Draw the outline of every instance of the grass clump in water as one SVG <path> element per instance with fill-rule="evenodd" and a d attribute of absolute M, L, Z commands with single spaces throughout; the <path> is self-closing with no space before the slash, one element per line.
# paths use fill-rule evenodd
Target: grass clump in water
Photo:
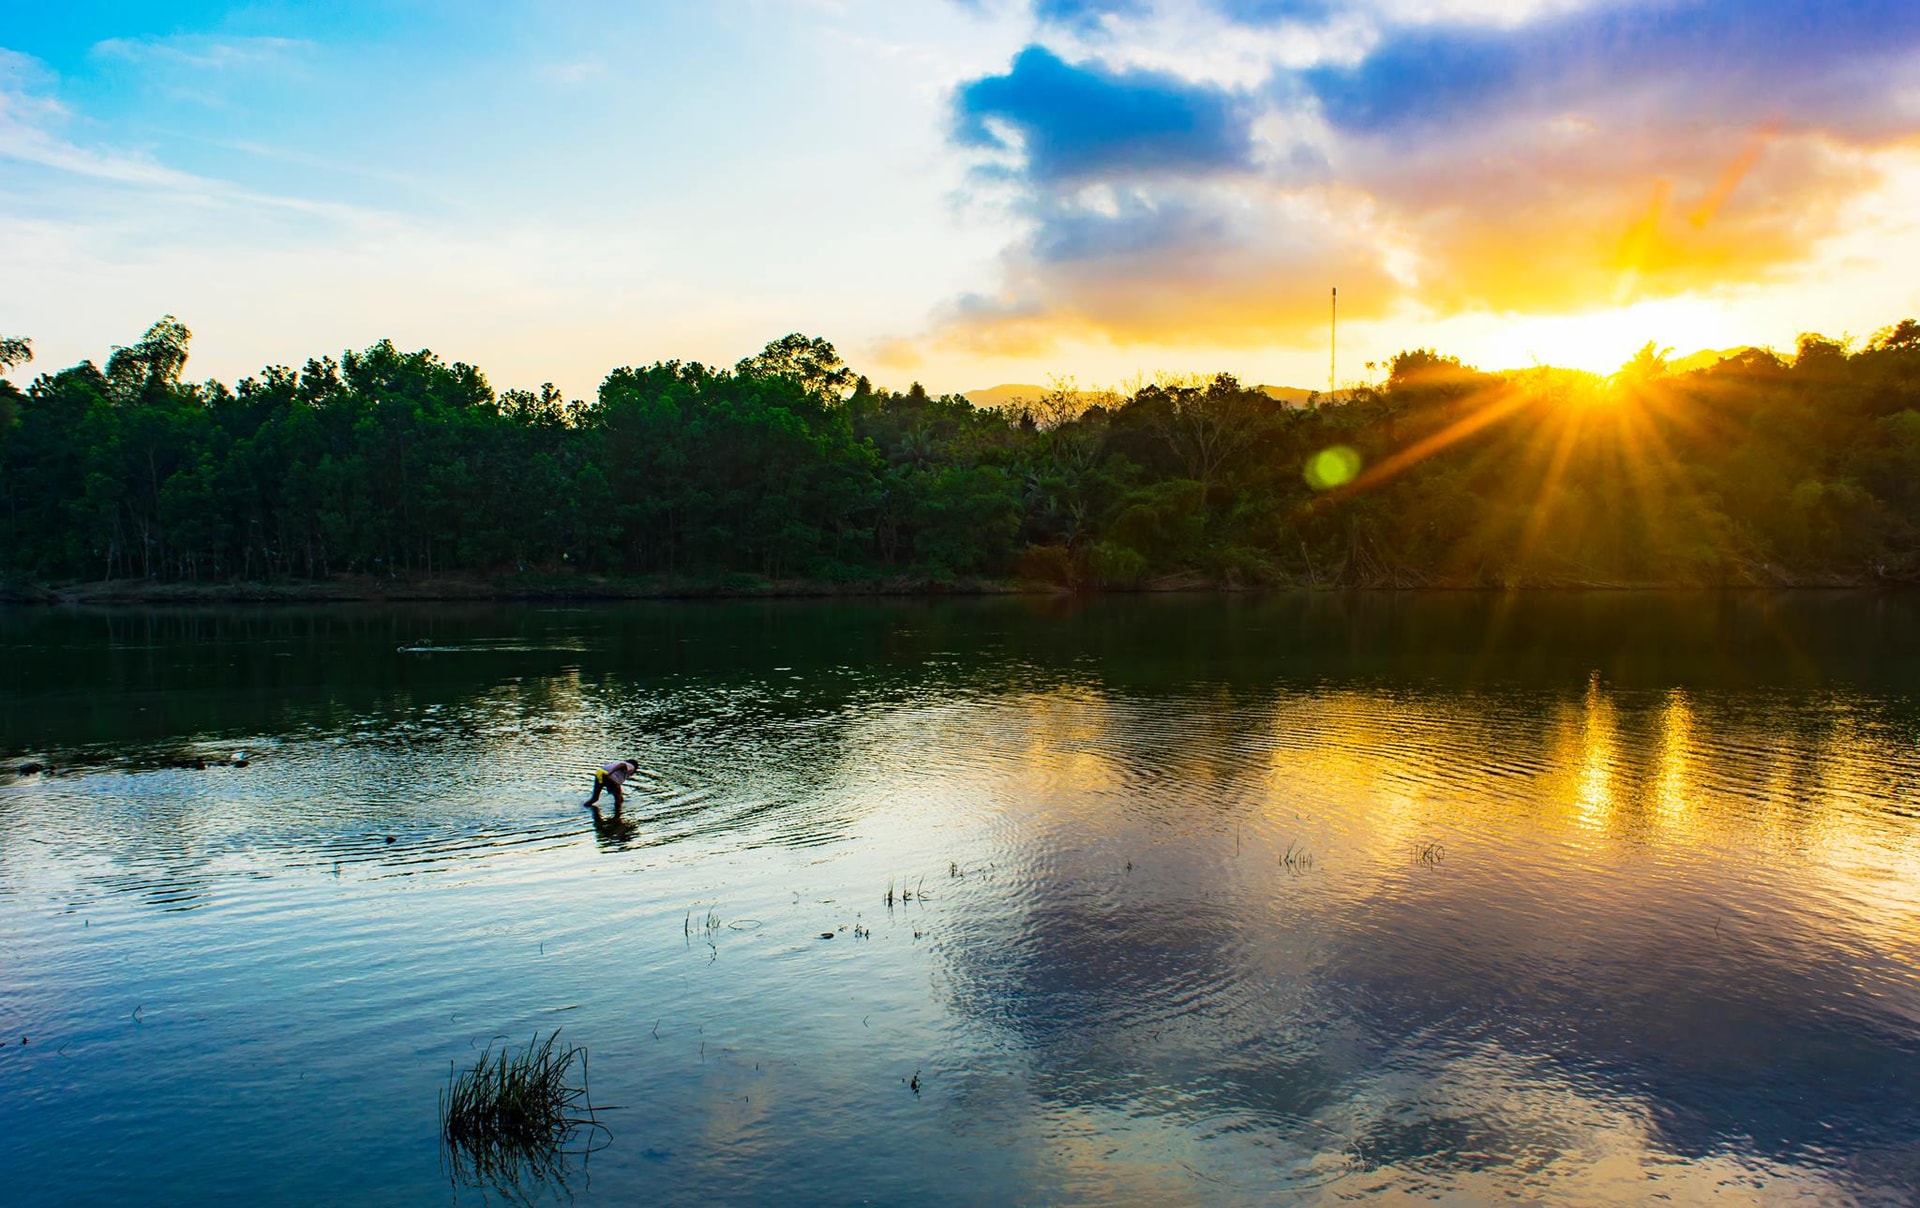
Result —
<path fill-rule="evenodd" d="M 490 1044 L 471 1068 L 450 1070 L 450 1083 L 440 1094 L 441 1136 L 457 1173 L 492 1180 L 526 1171 L 538 1177 L 558 1173 L 569 1142 L 582 1130 L 604 1133 L 589 1095 L 586 1049 L 578 1046 L 560 1046 L 558 1029 L 542 1040 L 537 1031 L 526 1048 L 517 1051 L 504 1046 L 496 1053 Z M 600 1147 L 592 1143 L 579 1152 Z"/>

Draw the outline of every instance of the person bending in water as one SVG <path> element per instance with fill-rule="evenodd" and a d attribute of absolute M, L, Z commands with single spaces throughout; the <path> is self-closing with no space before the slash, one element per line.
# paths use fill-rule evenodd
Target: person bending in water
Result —
<path fill-rule="evenodd" d="M 639 771 L 637 760 L 619 760 L 594 771 L 594 792 L 584 807 L 599 813 L 597 803 L 603 791 L 609 793 L 613 800 L 614 815 L 617 819 L 623 806 L 623 796 L 622 787 L 626 780 Z"/>

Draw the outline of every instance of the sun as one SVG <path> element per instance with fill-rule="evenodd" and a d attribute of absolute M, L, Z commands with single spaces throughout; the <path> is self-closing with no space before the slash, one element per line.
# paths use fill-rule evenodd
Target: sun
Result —
<path fill-rule="evenodd" d="M 1491 366 L 1514 368 L 1532 365 L 1546 365 L 1608 375 L 1623 367 L 1650 339 L 1659 347 L 1674 349 L 1674 356 L 1685 356 L 1701 350 L 1723 348 L 1739 342 L 1723 309 L 1711 302 L 1690 298 L 1676 298 L 1555 316 L 1507 316 L 1487 342 L 1486 362 Z"/>

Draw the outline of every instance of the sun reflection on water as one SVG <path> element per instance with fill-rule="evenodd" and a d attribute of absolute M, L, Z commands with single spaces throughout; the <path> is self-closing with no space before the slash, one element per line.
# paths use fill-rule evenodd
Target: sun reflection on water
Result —
<path fill-rule="evenodd" d="M 1618 724 L 1613 703 L 1602 687 L 1597 671 L 1590 678 L 1585 696 L 1580 737 L 1580 756 L 1576 798 L 1581 822 L 1590 829 L 1599 830 L 1605 827 L 1615 807 L 1615 780 L 1618 743 Z"/>
<path fill-rule="evenodd" d="M 1700 791 L 1691 774 L 1694 714 L 1686 693 L 1676 688 L 1669 691 L 1659 714 L 1660 735 L 1657 767 L 1653 793 L 1659 824 L 1663 834 L 1687 827 L 1690 813 Z"/>

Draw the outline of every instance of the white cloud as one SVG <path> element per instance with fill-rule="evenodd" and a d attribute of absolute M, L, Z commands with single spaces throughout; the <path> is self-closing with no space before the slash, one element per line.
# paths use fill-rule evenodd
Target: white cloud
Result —
<path fill-rule="evenodd" d="M 0 49 L 0 158 L 63 175 L 170 196 L 173 200 L 205 206 L 277 210 L 341 222 L 362 222 L 379 218 L 377 213 L 363 208 L 248 189 L 220 179 L 172 168 L 144 152 L 83 145 L 69 138 L 62 130 L 70 117 L 68 109 L 44 90 L 53 77 L 50 71 L 28 57 Z"/>
<path fill-rule="evenodd" d="M 1620 0 L 1364 0 L 1331 6 L 1325 17 L 1295 15 L 1258 21 L 1232 18 L 1216 0 L 1159 0 L 1139 15 L 1110 14 L 1092 30 L 1048 29 L 1045 41 L 1076 61 L 1094 60 L 1113 68 L 1132 68 L 1167 72 L 1191 81 L 1241 89 L 1255 89 L 1280 72 L 1359 63 L 1390 27 L 1469 25 L 1508 29 L 1586 9 L 1602 7 Z"/>
<path fill-rule="evenodd" d="M 565 86 L 576 86 L 604 78 L 608 75 L 606 64 L 598 56 L 587 56 L 564 61 L 537 64 L 534 70 L 535 78 L 544 82 Z"/>
<path fill-rule="evenodd" d="M 1046 40 L 1071 61 L 1097 61 L 1108 67 L 1170 73 L 1187 80 L 1236 89 L 1256 89 L 1279 69 L 1296 70 L 1323 64 L 1356 62 L 1378 39 L 1379 25 L 1364 8 L 1345 8 L 1323 23 L 1292 20 L 1257 26 L 1227 19 L 1208 0 L 1168 0 L 1138 17 L 1110 17 L 1102 32 L 1089 34 L 1060 31 Z"/>
<path fill-rule="evenodd" d="M 306 40 L 270 36 L 248 37 L 183 36 L 166 38 L 134 39 L 112 38 L 97 43 L 91 48 L 93 54 L 101 58 L 138 64 L 188 68 L 200 72 L 269 66 L 278 68 L 310 54 L 316 47 Z"/>

